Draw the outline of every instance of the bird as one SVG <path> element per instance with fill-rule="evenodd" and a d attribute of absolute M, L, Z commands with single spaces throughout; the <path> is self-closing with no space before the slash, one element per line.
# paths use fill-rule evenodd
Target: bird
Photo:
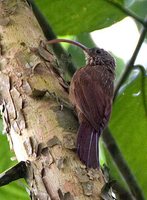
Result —
<path fill-rule="evenodd" d="M 77 153 L 81 161 L 81 162 L 85 164 L 87 168 L 99 169 L 100 165 L 99 160 L 99 139 L 103 131 L 106 127 L 110 118 L 112 107 L 114 91 L 115 69 L 116 66 L 114 58 L 108 52 L 101 48 L 97 47 L 89 48 L 78 42 L 72 40 L 64 39 L 55 39 L 47 42 L 50 44 L 60 42 L 67 42 L 77 46 L 81 48 L 85 52 L 86 65 L 75 72 L 71 80 L 69 88 L 69 99 L 76 111 L 78 117 L 79 123 L 79 127 L 77 135 Z"/>

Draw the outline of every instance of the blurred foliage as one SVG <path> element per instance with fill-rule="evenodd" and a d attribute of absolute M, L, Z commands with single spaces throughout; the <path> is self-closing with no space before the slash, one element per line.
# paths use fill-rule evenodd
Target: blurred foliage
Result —
<path fill-rule="evenodd" d="M 119 21 L 125 17 L 126 15 L 117 9 L 107 0 L 98 0 L 100 1 L 94 0 L 91 1 L 87 0 L 54 0 L 55 1 L 49 0 L 45 0 L 43 1 L 39 0 L 35 0 L 35 1 L 41 10 L 47 18 L 51 26 L 57 35 L 76 35 L 83 32 L 89 32 L 107 27 Z M 119 0 L 118 2 L 124 3 L 124 0 Z"/>
<path fill-rule="evenodd" d="M 146 153 L 147 142 L 146 138 L 147 122 L 142 101 L 141 82 L 141 77 L 139 73 L 136 77 L 134 74 L 130 76 L 129 82 L 125 83 L 121 89 L 119 94 L 113 107 L 113 111 L 110 123 L 111 130 L 125 158 L 134 174 L 135 175 L 145 194 L 147 196 L 146 184 L 147 176 L 147 158 Z M 112 5 L 110 0 L 94 0 L 90 1 L 86 0 L 74 0 L 76 1 L 68 0 L 35 0 L 35 1 L 43 13 L 47 18 L 50 24 L 57 35 L 65 35 L 70 34 L 75 39 L 83 43 L 89 47 L 94 46 L 94 44 L 88 32 L 107 27 L 117 22 L 125 17 L 126 15 L 116 7 Z M 11 199 L 9 200 L 19 199 L 24 200 L 29 199 L 28 195 L 25 190 L 25 185 L 22 181 L 17 181 L 1 188 L 0 189 L 0 200 Z M 0 134 L 0 172 L 2 172 L 14 164 L 16 164 L 9 159 L 14 155 L 10 152 L 8 143 L 5 135 Z M 147 12 L 147 0 L 114 0 L 123 6 L 131 10 L 144 19 Z M 119 172 L 106 149 L 102 149 L 102 153 L 103 157 L 102 162 L 106 162 L 110 169 L 111 175 L 122 184 L 126 186 Z M 78 68 L 85 64 L 83 53 L 76 47 L 65 45 L 67 50 L 72 56 L 73 61 Z M 120 77 L 124 69 L 124 63 L 120 58 L 116 58 L 117 65 L 116 74 L 116 82 Z M 0 128 L 2 133 L 2 122 L 0 119 Z M 147 84 L 146 86 L 146 93 L 147 91 Z"/>
<path fill-rule="evenodd" d="M 91 1 L 87 0 L 80 0 L 82 1 L 76 0 L 75 1 L 69 0 L 53 0 L 55 1 L 47 0 L 42 1 L 40 0 L 35 0 L 35 1 L 48 20 L 53 29 L 57 35 L 78 35 L 79 33 L 86 32 L 90 32 L 110 26 L 124 18 L 127 15 L 121 11 L 112 4 L 113 1 L 120 4 L 121 6 L 126 8 L 132 11 L 137 15 L 144 19 L 147 15 L 147 1 L 145 0 L 98 0 L 100 1 L 94 0 Z"/>
<path fill-rule="evenodd" d="M 146 138 L 147 124 L 147 117 L 143 103 L 143 100 L 141 88 L 141 77 L 140 72 L 136 77 L 134 73 L 133 72 L 130 77 L 132 81 L 126 85 L 121 88 L 121 91 L 114 104 L 113 109 L 112 115 L 110 123 L 110 127 L 111 131 L 116 139 L 121 150 L 133 173 L 136 177 L 138 181 L 147 196 L 146 184 L 147 176 L 147 158 L 146 154 L 147 150 L 147 142 Z M 145 89 L 147 95 L 147 81 L 146 79 Z M 147 98 L 146 101 L 147 103 Z"/>
<path fill-rule="evenodd" d="M 111 119 L 109 126 L 111 130 L 124 157 L 132 171 L 145 194 L 147 196 L 146 184 L 147 176 L 147 171 L 146 173 L 147 165 L 146 147 L 147 145 L 146 139 L 147 121 L 147 117 L 143 103 L 142 86 L 141 88 L 142 82 L 142 74 L 137 72 L 139 70 L 134 70 L 131 74 L 126 84 L 125 84 L 120 88 L 120 92 L 113 107 Z M 127 186 L 116 165 L 113 161 L 103 142 L 103 149 L 105 153 L 106 159 L 106 163 L 110 170 L 110 175 L 112 179 L 116 180 L 127 189 Z M 145 90 L 147 95 L 147 78 L 145 81 Z M 146 102 L 147 104 L 147 97 Z"/>
<path fill-rule="evenodd" d="M 131 10 L 143 19 L 146 17 L 147 17 L 147 0 L 125 0 L 124 4 L 126 8 L 127 8 Z"/>

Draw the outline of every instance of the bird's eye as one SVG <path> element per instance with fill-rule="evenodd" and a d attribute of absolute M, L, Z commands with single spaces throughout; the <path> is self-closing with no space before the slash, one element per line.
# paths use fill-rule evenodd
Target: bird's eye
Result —
<path fill-rule="evenodd" d="M 101 52 L 98 48 L 96 51 L 97 54 L 100 54 Z"/>

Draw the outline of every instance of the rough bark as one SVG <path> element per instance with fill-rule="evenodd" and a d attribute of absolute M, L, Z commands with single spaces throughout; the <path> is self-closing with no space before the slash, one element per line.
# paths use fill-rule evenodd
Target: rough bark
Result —
<path fill-rule="evenodd" d="M 101 188 L 103 187 L 104 183 L 103 177 L 101 171 L 88 169 L 80 162 L 75 152 L 75 142 L 78 125 L 77 120 L 74 115 L 68 100 L 68 94 L 63 86 L 64 82 L 55 69 L 56 62 L 51 50 L 46 47 L 43 42 L 45 39 L 41 30 L 27 2 L 23 0 L 5 0 L 0 2 L 0 99 L 5 130 L 9 139 L 11 148 L 15 153 L 18 161 L 28 161 L 28 173 L 27 180 L 30 190 L 30 195 L 32 199 L 44 200 L 49 199 L 57 200 L 62 199 L 75 199 L 79 200 L 88 199 L 100 199 Z"/>

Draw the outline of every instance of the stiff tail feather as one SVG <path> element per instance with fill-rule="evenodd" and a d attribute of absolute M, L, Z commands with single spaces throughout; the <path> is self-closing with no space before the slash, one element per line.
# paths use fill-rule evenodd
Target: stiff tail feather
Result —
<path fill-rule="evenodd" d="M 81 161 L 89 168 L 99 168 L 99 145 L 98 147 L 99 138 L 100 134 L 86 121 L 81 123 L 78 131 L 77 146 L 77 152 Z"/>

